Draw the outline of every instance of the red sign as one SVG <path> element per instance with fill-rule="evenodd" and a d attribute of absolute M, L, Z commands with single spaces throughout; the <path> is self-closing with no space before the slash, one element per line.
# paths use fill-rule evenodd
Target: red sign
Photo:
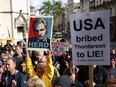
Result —
<path fill-rule="evenodd" d="M 63 54 L 67 51 L 68 51 L 68 43 L 60 42 L 52 42 L 52 45 L 53 55 L 57 56 L 61 56 Z"/>

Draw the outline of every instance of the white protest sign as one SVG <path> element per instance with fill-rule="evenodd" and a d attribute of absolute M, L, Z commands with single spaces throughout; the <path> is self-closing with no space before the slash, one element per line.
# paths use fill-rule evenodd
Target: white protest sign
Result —
<path fill-rule="evenodd" d="M 72 55 L 74 64 L 79 65 L 91 65 L 95 64 L 100 65 L 110 65 L 110 35 L 110 31 L 109 24 L 110 26 L 109 20 L 110 16 L 110 12 L 109 10 L 105 10 L 103 11 L 93 12 L 78 14 L 74 14 L 70 15 L 70 21 L 71 35 L 72 51 Z"/>

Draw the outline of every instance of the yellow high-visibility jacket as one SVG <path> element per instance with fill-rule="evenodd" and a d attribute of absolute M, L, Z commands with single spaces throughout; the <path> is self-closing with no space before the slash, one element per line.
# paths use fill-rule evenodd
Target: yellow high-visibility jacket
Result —
<path fill-rule="evenodd" d="M 46 87 L 52 87 L 52 81 L 51 83 L 54 73 L 54 66 L 52 64 L 52 59 L 50 58 L 46 58 L 47 60 L 46 68 L 46 72 L 40 77 L 40 80 L 41 78 L 44 83 Z M 26 62 L 27 72 L 29 76 L 30 77 L 37 76 L 37 74 L 34 70 L 32 63 L 31 58 L 26 58 Z"/>

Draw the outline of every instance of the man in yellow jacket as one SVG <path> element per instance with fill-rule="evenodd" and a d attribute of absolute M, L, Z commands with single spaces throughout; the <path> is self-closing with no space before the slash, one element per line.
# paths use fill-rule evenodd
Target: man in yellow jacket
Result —
<path fill-rule="evenodd" d="M 44 83 L 46 87 L 52 87 L 52 81 L 51 83 L 54 73 L 54 66 L 52 64 L 51 54 L 52 53 L 48 52 L 46 58 L 46 65 L 43 61 L 39 61 L 36 68 L 36 73 L 34 70 L 31 59 L 29 56 L 29 55 L 27 52 L 26 63 L 28 76 L 31 77 L 38 76 L 41 80 L 42 78 L 42 80 Z"/>

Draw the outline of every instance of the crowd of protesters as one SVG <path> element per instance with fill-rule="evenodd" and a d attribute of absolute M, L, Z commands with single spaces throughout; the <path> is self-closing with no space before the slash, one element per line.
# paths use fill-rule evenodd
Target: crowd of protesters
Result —
<path fill-rule="evenodd" d="M 32 51 L 27 50 L 26 44 L 24 40 L 18 41 L 17 44 L 10 44 L 13 42 L 10 40 L 9 39 L 5 45 L 0 47 L 0 87 L 89 87 L 89 81 L 88 66 L 78 66 L 72 63 L 71 49 L 64 54 L 60 56 L 54 57 L 54 55 L 52 55 L 52 49 L 49 49 L 49 51 L 34 50 Z M 94 69 L 93 73 L 94 77 L 93 83 L 94 87 L 107 87 L 107 84 L 116 84 L 116 51 L 115 49 L 111 49 L 111 65 L 106 67 L 106 66 L 93 65 Z M 63 42 L 66 42 L 64 41 L 66 40 L 62 39 Z"/>

